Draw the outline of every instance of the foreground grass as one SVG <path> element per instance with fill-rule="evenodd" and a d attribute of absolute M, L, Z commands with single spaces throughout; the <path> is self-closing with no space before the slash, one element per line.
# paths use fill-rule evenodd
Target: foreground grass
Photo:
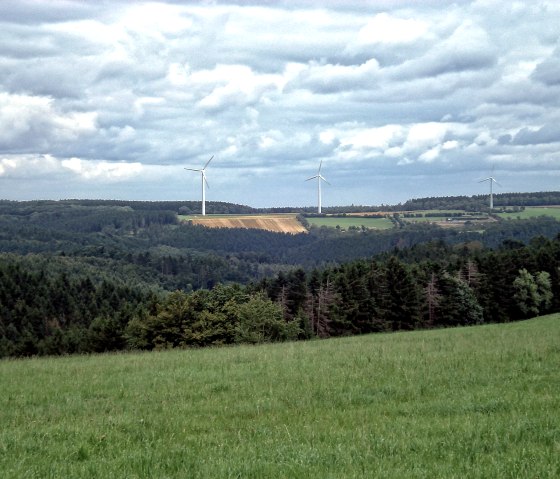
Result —
<path fill-rule="evenodd" d="M 447 330 L 375 335 L 313 342 L 170 352 L 0 361 L 0 469 L 2 478 L 65 477 L 159 478 L 234 477 L 272 478 L 411 477 L 541 477 L 560 477 L 560 315 L 555 315 L 524 322 Z"/>

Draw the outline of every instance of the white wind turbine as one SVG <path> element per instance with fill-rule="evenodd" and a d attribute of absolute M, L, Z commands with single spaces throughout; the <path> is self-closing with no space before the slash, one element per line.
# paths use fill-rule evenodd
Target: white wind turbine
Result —
<path fill-rule="evenodd" d="M 479 181 L 479 183 L 489 181 L 490 187 L 490 208 L 492 211 L 493 207 L 493 183 L 495 183 L 500 186 L 502 186 L 496 180 L 493 176 L 493 172 L 494 170 L 492 168 L 492 175 L 487 178 L 484 179 Z"/>
<path fill-rule="evenodd" d="M 309 181 L 313 179 L 317 178 L 318 188 L 318 213 L 320 214 L 322 213 L 321 208 L 322 197 L 321 194 L 321 181 L 328 183 L 326 184 L 330 184 L 321 174 L 322 160 L 321 160 L 317 175 L 311 177 L 304 181 Z"/>
<path fill-rule="evenodd" d="M 206 163 L 202 169 L 196 169 L 184 168 L 185 170 L 192 171 L 200 172 L 201 174 L 202 188 L 202 213 L 203 217 L 206 213 L 205 212 L 205 184 L 209 187 L 208 183 L 206 179 L 205 171 L 209 164 L 212 160 L 213 158 L 213 154 L 211 157 Z"/>

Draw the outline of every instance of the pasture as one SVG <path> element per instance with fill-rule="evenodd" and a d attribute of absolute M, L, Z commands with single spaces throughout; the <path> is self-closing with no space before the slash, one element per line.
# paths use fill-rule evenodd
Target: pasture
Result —
<path fill-rule="evenodd" d="M 324 226 L 336 228 L 338 226 L 343 229 L 347 229 L 351 227 L 361 228 L 362 226 L 373 229 L 389 229 L 393 227 L 393 224 L 390 219 L 383 217 L 360 217 L 348 215 L 344 217 L 325 216 L 319 217 L 306 217 L 306 219 L 310 225 L 318 226 L 319 227 Z"/>
<path fill-rule="evenodd" d="M 454 329 L 382 334 L 328 340 L 243 347 L 0 361 L 0 470 L 4 479 L 37 477 L 186 478 L 363 478 L 560 477 L 560 314 L 521 322 Z"/>
<path fill-rule="evenodd" d="M 526 207 L 523 211 L 508 213 L 499 213 L 498 216 L 504 219 L 527 219 L 536 217 L 541 216 L 550 216 L 560 221 L 560 206 L 549 206 L 547 207 Z"/>

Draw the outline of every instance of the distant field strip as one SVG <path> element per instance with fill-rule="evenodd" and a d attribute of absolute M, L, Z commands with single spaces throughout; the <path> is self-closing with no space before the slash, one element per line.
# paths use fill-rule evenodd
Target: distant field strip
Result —
<path fill-rule="evenodd" d="M 499 213 L 498 216 L 505 219 L 526 219 L 541 216 L 550 216 L 560 221 L 560 206 L 545 206 L 541 207 L 526 207 L 523 211 L 508 213 Z"/>
<path fill-rule="evenodd" d="M 393 227 L 393 223 L 388 218 L 382 217 L 356 217 L 354 216 L 338 217 L 323 216 L 325 217 L 307 217 L 306 219 L 311 225 L 333 227 L 339 226 L 341 228 L 347 229 L 351 227 L 361 228 L 363 226 L 367 228 L 378 229 L 389 229 Z"/>
<path fill-rule="evenodd" d="M 185 221 L 189 221 L 196 224 L 212 228 L 238 228 L 261 229 L 275 232 L 296 234 L 303 233 L 307 231 L 303 225 L 297 220 L 297 215 L 293 214 L 280 214 L 276 215 L 220 215 L 194 216 L 182 217 Z"/>
<path fill-rule="evenodd" d="M 442 330 L 407 332 L 281 344 L 189 350 L 0 361 L 0 470 L 2 479 L 53 478 L 295 478 L 560 478 L 560 314 L 522 322 Z"/>

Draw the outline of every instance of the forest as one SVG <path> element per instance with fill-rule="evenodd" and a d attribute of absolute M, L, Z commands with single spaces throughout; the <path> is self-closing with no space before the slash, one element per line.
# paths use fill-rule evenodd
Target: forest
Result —
<path fill-rule="evenodd" d="M 481 230 L 445 229 L 423 223 L 389 230 L 341 232 L 331 228 L 314 228 L 307 234 L 292 235 L 240 229 L 211 229 L 178 222 L 178 214 L 196 206 L 196 202 L 143 202 L 68 200 L 60 202 L 0 202 L 0 357 L 81 353 L 136 349 L 156 349 L 318 338 L 366 333 L 510 321 L 560 310 L 560 223 L 551 217 L 497 221 Z M 219 203 L 224 212 L 249 208 Z M 532 193 L 520 199 L 527 202 L 537 195 Z M 541 199 L 546 202 L 555 196 L 549 193 Z"/>

